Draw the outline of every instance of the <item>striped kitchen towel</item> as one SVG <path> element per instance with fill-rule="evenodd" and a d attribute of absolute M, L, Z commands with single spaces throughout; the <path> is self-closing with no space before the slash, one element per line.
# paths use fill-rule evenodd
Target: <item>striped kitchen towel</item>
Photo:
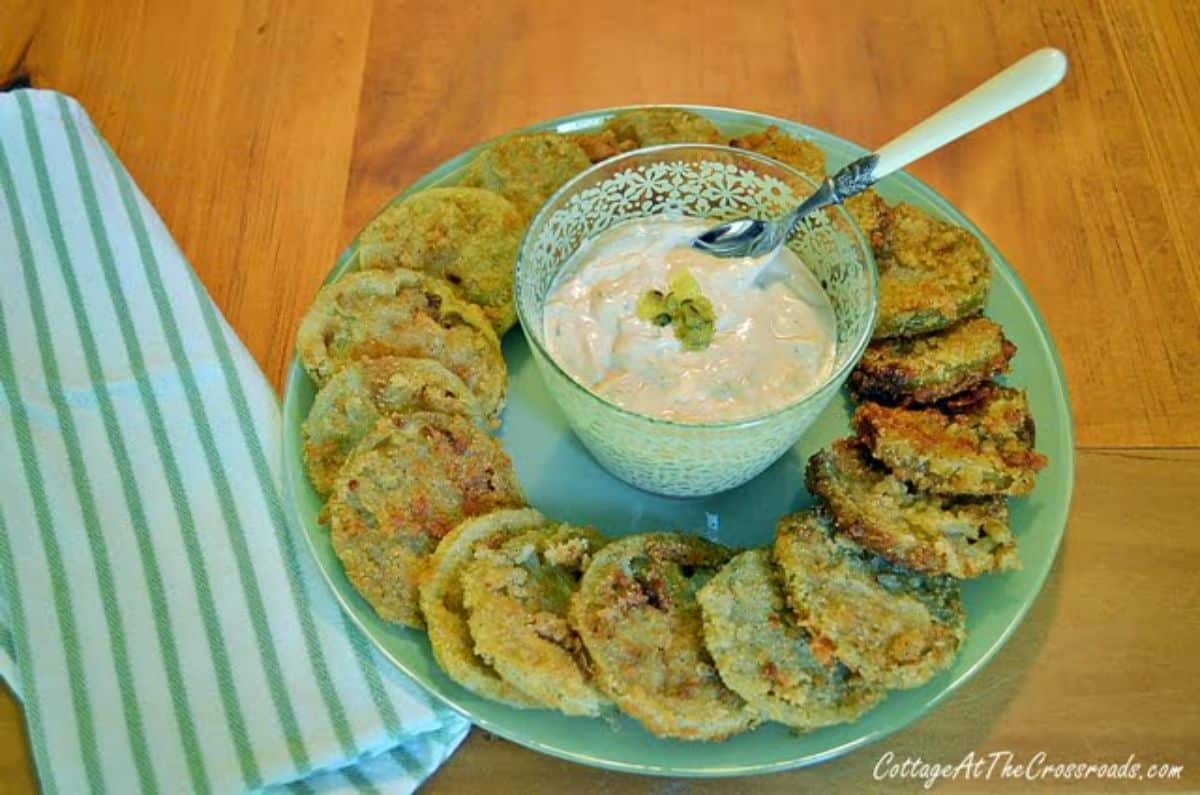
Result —
<path fill-rule="evenodd" d="M 39 778 L 45 792 L 231 792 L 287 785 L 302 791 L 410 792 L 458 745 L 468 728 L 377 655 L 339 609 L 286 516 L 280 488 L 280 416 L 275 396 L 243 346 L 220 315 L 155 213 L 75 101 L 51 92 L 21 91 L 0 95 L 0 672 L 22 700 Z"/>

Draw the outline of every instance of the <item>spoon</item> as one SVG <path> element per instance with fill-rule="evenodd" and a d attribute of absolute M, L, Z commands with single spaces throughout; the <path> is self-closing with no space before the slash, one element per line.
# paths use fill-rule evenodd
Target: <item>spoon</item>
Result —
<path fill-rule="evenodd" d="M 721 224 L 701 234 L 693 243 L 694 247 L 723 258 L 765 256 L 782 246 L 800 220 L 810 213 L 860 193 L 884 177 L 1046 92 L 1060 82 L 1067 69 L 1067 57 L 1055 48 L 1045 48 L 1033 52 L 872 153 L 853 161 L 823 181 L 815 192 L 794 210 L 783 217 L 766 221 L 744 218 Z"/>

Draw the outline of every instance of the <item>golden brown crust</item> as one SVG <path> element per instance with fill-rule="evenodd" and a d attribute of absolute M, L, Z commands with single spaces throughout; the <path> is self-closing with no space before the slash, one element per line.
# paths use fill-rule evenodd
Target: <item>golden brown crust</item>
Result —
<path fill-rule="evenodd" d="M 719 740 L 748 729 L 758 722 L 757 714 L 723 684 L 704 645 L 701 612 L 695 598 L 696 583 L 730 559 L 732 551 L 690 535 L 656 533 L 623 538 L 609 544 L 595 556 L 571 602 L 570 619 L 595 664 L 596 683 L 623 711 L 638 720 L 654 735 L 689 740 Z"/>
<path fill-rule="evenodd" d="M 802 731 L 853 720 L 880 702 L 886 693 L 882 688 L 867 682 L 835 660 L 820 658 L 811 646 L 812 636 L 795 622 L 792 612 L 786 605 L 781 578 L 766 548 L 745 551 L 726 564 L 696 595 L 703 611 L 705 644 L 715 661 L 723 681 L 767 718 Z"/>
<path fill-rule="evenodd" d="M 1033 420 L 1023 391 L 991 385 L 982 397 L 963 412 L 948 413 L 935 408 L 915 409 L 893 408 L 867 402 L 856 410 L 852 421 L 856 431 L 873 456 L 892 470 L 893 474 L 925 491 L 940 494 L 1024 496 L 1033 490 L 1037 471 L 1045 466 L 1047 459 L 1033 450 Z"/>
<path fill-rule="evenodd" d="M 592 163 L 597 163 L 637 147 L 634 141 L 620 139 L 612 129 L 601 129 L 593 133 L 579 133 L 571 136 L 584 151 Z"/>
<path fill-rule="evenodd" d="M 434 360 L 397 357 L 384 357 L 351 363 L 338 372 L 317 394 L 302 427 L 305 468 L 315 491 L 323 496 L 329 493 L 338 472 L 351 452 L 381 417 L 417 411 L 432 411 L 463 416 L 482 426 L 486 423 L 478 400 L 463 381 Z M 492 417 L 491 422 L 498 426 L 498 417 Z"/>
<path fill-rule="evenodd" d="M 551 132 L 536 132 L 505 137 L 485 149 L 465 168 L 459 181 L 462 186 L 481 188 L 492 191 L 504 197 L 514 205 L 525 221 L 531 219 L 550 196 L 571 178 L 591 165 L 590 159 L 578 142 L 572 137 Z"/>
<path fill-rule="evenodd" d="M 891 208 L 873 189 L 869 188 L 863 192 L 846 200 L 843 205 L 859 227 L 873 251 L 879 250 L 883 245 L 892 217 Z"/>
<path fill-rule="evenodd" d="M 871 400 L 892 405 L 928 405 L 973 389 L 990 379 L 1007 371 L 1017 348 L 1004 335 L 1000 326 L 988 318 L 977 317 L 965 320 L 945 330 L 919 337 L 876 340 L 870 344 L 850 376 L 849 383 L 852 394 L 859 400 Z"/>
<path fill-rule="evenodd" d="M 481 551 L 498 547 L 515 534 L 546 526 L 548 520 L 535 510 L 526 508 L 497 510 L 462 522 L 439 542 L 420 583 L 419 603 L 427 628 L 431 647 L 438 663 L 451 678 L 475 694 L 520 708 L 547 706 L 544 703 L 504 679 L 475 652 L 475 644 L 470 631 L 463 596 L 463 574 Z"/>
<path fill-rule="evenodd" d="M 824 179 L 826 175 L 826 161 L 824 151 L 813 142 L 791 136 L 784 132 L 776 125 L 771 125 L 764 130 L 735 138 L 730 141 L 730 146 L 755 152 L 777 160 L 795 169 L 816 182 Z"/>
<path fill-rule="evenodd" d="M 382 418 L 356 448 L 339 473 L 327 506 L 333 546 L 350 581 L 383 619 L 415 627 L 423 626 L 416 595 L 420 576 L 438 541 L 464 519 L 501 508 L 522 506 L 525 502 L 508 458 L 497 441 L 463 418 L 428 411 Z"/>
<path fill-rule="evenodd" d="M 724 143 L 721 133 L 710 120 L 693 112 L 673 107 L 655 107 L 627 111 L 616 115 L 606 122 L 604 129 L 612 133 L 619 148 L 633 149 L 657 145 L 684 143 L 698 143 L 715 144 Z"/>
<path fill-rule="evenodd" d="M 399 269 L 392 271 L 367 271 L 352 273 L 321 289 L 301 324 L 297 341 L 298 357 L 317 386 L 324 386 L 341 368 L 354 361 L 391 356 L 435 359 L 469 386 L 489 416 L 497 415 L 505 400 L 507 371 L 494 328 L 477 307 L 459 298 L 445 281 L 412 271 Z"/>
<path fill-rule="evenodd" d="M 988 572 L 1017 568 L 1016 540 L 1008 527 L 1008 508 L 1002 497 L 970 498 L 919 493 L 870 459 L 866 449 L 855 439 L 844 439 L 810 457 L 806 474 L 807 488 L 824 502 L 836 522 L 838 530 L 868 550 L 892 562 L 928 574 L 945 574 L 968 579 Z"/>
<path fill-rule="evenodd" d="M 544 703 L 569 715 L 599 716 L 611 703 L 592 683 L 592 665 L 576 632 L 570 626 L 567 617 L 570 599 L 594 553 L 605 543 L 601 536 L 592 529 L 550 525 L 512 537 L 495 548 L 480 550 L 464 571 L 462 579 L 463 601 L 469 614 L 468 624 L 478 652 L 505 680 Z"/>
<path fill-rule="evenodd" d="M 810 633 L 814 657 L 839 660 L 870 683 L 889 688 L 910 688 L 919 686 L 950 665 L 966 635 L 965 618 L 957 582 L 948 577 L 923 575 L 890 563 L 835 532 L 830 520 L 812 511 L 786 516 L 778 523 L 772 555 L 783 576 L 786 593 L 798 623 Z"/>
<path fill-rule="evenodd" d="M 479 306 L 494 326 L 498 335 L 502 335 L 516 322 L 513 301 L 513 273 L 524 224 L 522 216 L 510 202 L 492 191 L 468 187 L 438 187 L 420 191 L 387 208 L 360 233 L 357 242 L 359 265 L 362 269 L 410 269 L 445 279 L 461 297 Z"/>
<path fill-rule="evenodd" d="M 879 317 L 874 335 L 876 339 L 925 334 L 945 328 L 980 311 L 986 302 L 991 278 L 990 262 L 980 242 L 967 231 L 947 223 L 907 203 L 900 203 L 891 209 L 890 218 L 875 252 L 880 278 Z"/>

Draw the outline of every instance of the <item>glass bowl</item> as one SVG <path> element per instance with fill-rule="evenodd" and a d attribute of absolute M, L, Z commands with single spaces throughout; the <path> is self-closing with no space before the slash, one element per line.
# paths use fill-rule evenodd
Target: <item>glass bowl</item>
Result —
<path fill-rule="evenodd" d="M 823 286 L 834 309 L 837 333 L 834 365 L 826 379 L 795 401 L 769 413 L 729 422 L 680 422 L 635 413 L 598 395 L 561 368 L 545 350 L 543 316 L 545 299 L 561 269 L 583 243 L 620 222 L 653 216 L 698 217 L 717 222 L 745 216 L 764 218 L 784 214 L 817 188 L 810 179 L 781 163 L 754 153 L 722 146 L 672 145 L 638 150 L 604 161 L 574 178 L 549 199 L 532 222 L 521 245 L 516 268 L 515 293 L 518 316 L 543 382 L 580 440 L 608 472 L 641 489 L 670 496 L 704 496 L 731 489 L 753 478 L 795 445 L 840 388 L 870 339 L 877 313 L 877 274 L 871 251 L 850 216 L 839 206 L 804 220 L 788 244 Z"/>

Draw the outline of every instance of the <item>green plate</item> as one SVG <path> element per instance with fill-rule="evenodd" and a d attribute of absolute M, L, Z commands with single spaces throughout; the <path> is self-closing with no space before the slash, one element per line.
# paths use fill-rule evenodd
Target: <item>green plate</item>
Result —
<path fill-rule="evenodd" d="M 855 723 L 798 735 L 774 723 L 721 743 L 694 743 L 656 739 L 629 718 L 606 720 L 567 717 L 550 711 L 517 710 L 478 698 L 449 680 L 436 665 L 424 633 L 383 623 L 353 590 L 332 550 L 327 530 L 316 521 L 320 505 L 303 472 L 300 427 L 314 397 L 314 385 L 293 360 L 284 399 L 284 461 L 286 486 L 292 512 L 331 588 L 346 611 L 387 658 L 445 703 L 484 729 L 536 750 L 580 763 L 642 774 L 709 777 L 767 773 L 817 763 L 865 746 L 916 720 L 981 669 L 1014 631 L 1041 589 L 1064 533 L 1074 472 L 1072 419 L 1060 361 L 1041 315 L 1010 266 L 972 223 L 925 184 L 903 173 L 885 179 L 878 190 L 888 199 L 909 201 L 978 234 L 993 260 L 995 277 L 987 314 L 1002 324 L 1019 351 L 1007 382 L 1027 389 L 1038 430 L 1038 449 L 1051 459 L 1032 496 L 1012 501 L 1011 519 L 1024 568 L 1014 573 L 984 577 L 963 586 L 969 635 L 953 667 L 919 689 L 892 693 L 881 705 Z M 539 379 L 522 333 L 514 329 L 503 341 L 509 372 L 509 399 L 500 436 L 532 505 L 554 518 L 596 526 L 612 536 L 681 527 L 737 548 L 770 544 L 776 519 L 811 503 L 802 474 L 807 457 L 829 441 L 849 434 L 847 402 L 835 400 L 800 444 L 753 481 L 730 492 L 706 498 L 677 499 L 654 496 L 625 485 L 604 471 L 577 441 Z M 734 110 L 694 106 L 732 137 L 775 123 L 789 133 L 813 140 L 825 149 L 832 169 L 864 153 L 863 148 L 795 122 Z M 617 108 L 548 120 L 529 129 L 567 132 L 596 128 Z M 477 150 L 470 150 L 436 168 L 397 197 L 434 185 L 449 184 Z M 336 278 L 349 264 L 353 246 L 339 260 L 329 279 Z"/>

